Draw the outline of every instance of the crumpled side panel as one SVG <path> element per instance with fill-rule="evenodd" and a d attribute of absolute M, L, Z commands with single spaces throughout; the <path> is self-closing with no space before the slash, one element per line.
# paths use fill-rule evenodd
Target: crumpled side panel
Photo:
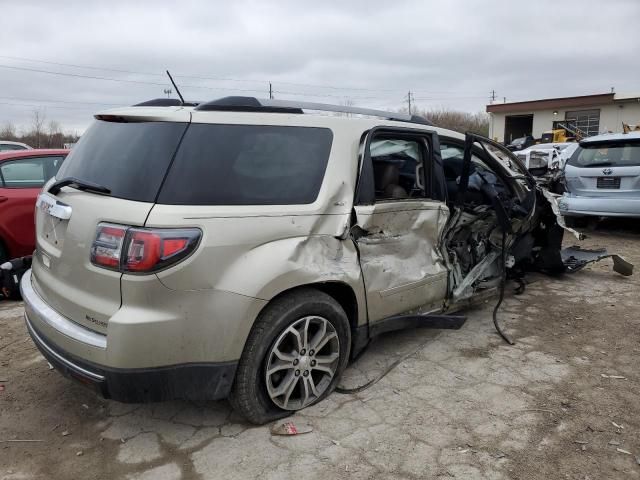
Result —
<path fill-rule="evenodd" d="M 358 225 L 366 234 L 356 239 L 360 252 L 361 264 L 367 295 L 370 323 L 423 305 L 436 304 L 441 307 L 446 294 L 447 272 L 439 251 L 439 243 L 448 215 L 448 208 L 439 202 L 420 202 L 389 203 L 372 206 L 356 207 Z"/>

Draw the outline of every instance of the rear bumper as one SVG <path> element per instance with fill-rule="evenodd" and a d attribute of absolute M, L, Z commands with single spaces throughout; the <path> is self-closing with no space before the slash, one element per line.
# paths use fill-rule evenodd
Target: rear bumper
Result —
<path fill-rule="evenodd" d="M 229 362 L 213 364 L 192 364 L 140 369 L 115 369 L 91 364 L 68 353 L 48 342 L 35 328 L 25 313 L 26 325 L 32 340 L 43 355 L 53 366 L 65 376 L 81 383 L 96 391 L 106 398 L 128 403 L 161 401 L 176 399 L 199 400 L 214 400 L 226 398 L 230 392 L 238 362 Z"/>
<path fill-rule="evenodd" d="M 588 197 L 572 196 L 566 194 L 558 200 L 559 209 L 561 214 L 567 216 L 592 216 L 615 217 L 640 217 L 640 199 L 630 199 L 599 197 Z"/>
<path fill-rule="evenodd" d="M 107 337 L 75 323 L 61 315 L 49 306 L 31 286 L 31 271 L 22 276 L 21 291 L 25 305 L 25 319 L 28 331 L 35 345 L 53 366 L 63 374 L 97 391 L 106 398 L 126 402 L 143 402 L 176 399 L 203 400 L 215 400 L 227 397 L 232 385 L 238 361 L 206 362 L 193 362 L 164 366 L 156 366 L 141 368 L 124 368 L 108 366 L 90 359 L 107 357 L 108 348 Z"/>

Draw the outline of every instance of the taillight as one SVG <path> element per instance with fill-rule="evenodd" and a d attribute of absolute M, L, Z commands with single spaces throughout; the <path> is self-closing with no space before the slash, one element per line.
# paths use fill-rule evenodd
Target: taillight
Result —
<path fill-rule="evenodd" d="M 126 232 L 126 228 L 118 225 L 104 224 L 99 224 L 97 228 L 96 236 L 91 249 L 91 262 L 98 266 L 115 270 L 119 270 L 121 254 Z"/>
<path fill-rule="evenodd" d="M 179 229 L 161 229 L 128 227 L 109 224 L 99 224 L 95 240 L 92 249 L 91 260 L 94 265 L 129 273 L 148 273 L 155 272 L 175 264 L 189 256 L 197 248 L 201 235 L 201 230 L 193 228 Z M 115 238 L 120 235 L 120 243 L 116 245 Z"/>

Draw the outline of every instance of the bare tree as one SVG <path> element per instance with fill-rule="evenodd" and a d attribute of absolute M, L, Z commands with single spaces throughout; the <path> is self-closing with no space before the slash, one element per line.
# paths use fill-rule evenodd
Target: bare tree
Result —
<path fill-rule="evenodd" d="M 42 144 L 43 137 L 44 131 L 44 127 L 46 116 L 44 111 L 35 109 L 32 114 L 32 127 L 31 134 L 35 140 L 36 148 L 41 148 Z"/>
<path fill-rule="evenodd" d="M 0 132 L 0 139 L 14 141 L 17 139 L 17 133 L 15 125 L 8 120 L 3 126 Z"/>
<path fill-rule="evenodd" d="M 487 136 L 489 132 L 489 115 L 483 112 L 472 113 L 453 110 L 444 108 L 421 112 L 421 115 L 431 121 L 434 125 L 463 133 L 468 131 Z"/>
<path fill-rule="evenodd" d="M 59 123 L 55 120 L 51 120 L 48 124 L 47 141 L 47 148 L 62 148 L 64 143 L 63 134 Z"/>
<path fill-rule="evenodd" d="M 0 127 L 0 139 L 22 142 L 37 148 L 63 148 L 65 143 L 74 143 L 78 141 L 79 137 L 78 132 L 65 132 L 58 121 L 52 120 L 47 123 L 44 112 L 35 110 L 33 113 L 31 125 L 24 131 L 19 131 L 13 123 L 8 121 Z"/>

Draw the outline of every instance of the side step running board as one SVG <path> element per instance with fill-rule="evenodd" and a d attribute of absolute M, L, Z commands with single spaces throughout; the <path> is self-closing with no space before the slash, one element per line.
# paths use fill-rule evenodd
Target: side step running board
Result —
<path fill-rule="evenodd" d="M 437 329 L 460 329 L 466 321 L 466 316 L 456 315 L 434 314 L 425 314 L 423 315 L 402 315 L 390 317 L 369 326 L 369 336 L 374 337 L 378 335 L 392 331 L 419 327 Z"/>

